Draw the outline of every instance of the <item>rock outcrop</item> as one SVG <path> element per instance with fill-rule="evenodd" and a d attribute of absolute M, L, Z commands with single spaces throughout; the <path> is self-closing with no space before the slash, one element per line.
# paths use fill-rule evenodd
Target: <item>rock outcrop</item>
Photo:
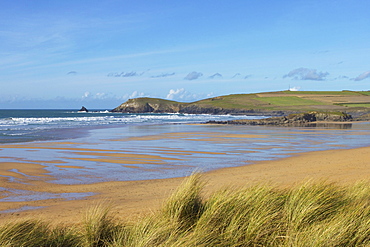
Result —
<path fill-rule="evenodd" d="M 360 116 L 360 114 L 354 118 L 354 121 L 370 121 L 370 113 L 364 113 L 366 114 L 361 114 Z"/>
<path fill-rule="evenodd" d="M 291 114 L 287 116 L 266 118 L 267 119 L 247 120 L 242 120 L 220 121 L 210 121 L 206 123 L 219 124 L 224 124 L 245 125 L 260 125 L 283 126 L 304 126 L 308 125 L 313 122 L 319 121 L 330 122 L 339 122 L 352 121 L 352 116 L 342 112 L 335 113 L 313 112 L 306 112 L 308 113 Z"/>
<path fill-rule="evenodd" d="M 86 109 L 88 108 L 85 108 L 83 105 L 82 108 L 78 111 L 81 112 L 90 112 Z"/>

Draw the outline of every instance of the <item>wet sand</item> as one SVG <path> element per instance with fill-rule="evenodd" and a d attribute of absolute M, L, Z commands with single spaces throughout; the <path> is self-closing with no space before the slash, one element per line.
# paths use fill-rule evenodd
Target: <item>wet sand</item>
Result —
<path fill-rule="evenodd" d="M 108 182 L 89 184 L 64 185 L 49 183 L 50 178 L 40 165 L 31 166 L 27 163 L 17 162 L 1 168 L 0 175 L 13 176 L 19 179 L 23 179 L 21 183 L 13 182 L 1 177 L 1 183 L 3 188 L 9 187 L 19 189 L 23 189 L 53 193 L 79 193 L 92 192 L 96 194 L 79 200 L 66 200 L 62 198 L 57 198 L 45 200 L 13 202 L 1 202 L 0 211 L 18 208 L 37 208 L 39 209 L 0 213 L 0 219 L 7 220 L 30 218 L 37 218 L 56 223 L 73 223 L 80 222 L 87 207 L 99 203 L 110 203 L 115 216 L 126 221 L 133 220 L 158 209 L 164 201 L 181 182 L 184 178 L 159 179 L 136 181 L 114 182 Z M 308 179 L 325 180 L 342 184 L 348 184 L 363 180 L 370 180 L 370 147 L 363 148 L 319 151 L 298 154 L 292 157 L 276 160 L 255 162 L 249 165 L 220 169 L 204 173 L 204 178 L 207 183 L 204 193 L 208 194 L 223 187 L 234 186 L 247 186 L 258 183 L 271 183 L 280 186 L 288 186 Z M 68 169 L 62 165 L 59 165 L 60 169 Z M 10 172 L 8 168 L 17 169 Z M 24 175 L 33 175 L 33 177 L 28 177 Z M 75 166 L 69 169 L 77 169 Z"/>
<path fill-rule="evenodd" d="M 361 146 L 369 146 L 370 126 L 366 124 L 357 124 L 351 129 L 247 127 L 233 126 L 212 126 L 162 125 L 134 126 L 90 131 L 89 135 L 69 141 L 39 142 L 0 145 L 0 219 L 5 221 L 14 219 L 37 218 L 56 223 L 62 222 L 68 224 L 80 222 L 86 209 L 90 206 L 98 203 L 111 204 L 116 217 L 128 221 L 133 220 L 158 209 L 166 198 L 173 192 L 183 179 L 182 177 L 189 174 L 197 168 L 205 171 L 204 178 L 207 183 L 204 191 L 205 195 L 226 186 L 247 186 L 257 183 L 271 183 L 281 186 L 287 186 L 309 179 L 321 179 L 346 184 L 370 178 L 370 147 L 354 148 Z M 337 150 L 316 151 L 335 148 Z"/>

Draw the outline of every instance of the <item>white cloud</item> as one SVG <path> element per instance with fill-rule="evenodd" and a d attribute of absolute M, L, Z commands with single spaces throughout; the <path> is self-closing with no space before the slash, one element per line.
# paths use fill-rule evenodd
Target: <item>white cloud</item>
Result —
<path fill-rule="evenodd" d="M 367 71 L 361 74 L 352 80 L 356 81 L 360 81 L 366 79 L 370 77 L 370 71 Z"/>
<path fill-rule="evenodd" d="M 135 91 L 129 96 L 128 97 L 128 98 L 132 98 L 143 97 L 145 94 L 141 92 Z"/>
<path fill-rule="evenodd" d="M 291 87 L 290 86 L 289 91 L 299 91 L 300 89 L 300 87 Z"/>
<path fill-rule="evenodd" d="M 166 99 L 172 100 L 176 98 L 182 99 L 185 95 L 187 93 L 184 88 L 180 88 L 182 89 L 170 89 L 169 93 L 167 94 Z"/>
<path fill-rule="evenodd" d="M 284 78 L 289 77 L 294 79 L 297 80 L 312 80 L 321 81 L 326 79 L 325 77 L 330 74 L 327 72 L 319 72 L 315 69 L 302 68 L 298 68 L 291 71 L 287 74 L 282 77 Z"/>
<path fill-rule="evenodd" d="M 102 99 L 106 98 L 108 96 L 104 93 L 96 93 L 95 98 Z"/>
<path fill-rule="evenodd" d="M 196 72 L 194 71 L 190 73 L 183 79 L 189 80 L 193 80 L 197 79 L 202 76 L 204 75 L 200 72 Z"/>
<path fill-rule="evenodd" d="M 167 94 L 166 99 L 171 100 L 181 101 L 185 101 L 189 102 L 190 101 L 194 101 L 202 99 L 211 97 L 213 96 L 213 92 L 206 94 L 205 93 L 195 94 L 187 91 L 183 88 L 179 88 L 181 89 L 170 89 L 169 93 Z"/>
<path fill-rule="evenodd" d="M 214 95 L 214 93 L 212 91 L 210 94 L 209 92 L 206 96 L 207 98 L 215 96 Z"/>
<path fill-rule="evenodd" d="M 86 91 L 82 97 L 82 100 L 86 100 L 101 99 L 99 100 L 106 99 L 117 99 L 119 98 L 115 95 L 111 93 L 97 92 L 99 93 L 92 93 L 88 91 Z"/>
<path fill-rule="evenodd" d="M 82 97 L 84 100 L 84 98 L 88 98 L 90 96 L 90 92 L 87 91 L 87 93 L 86 91 Z"/>

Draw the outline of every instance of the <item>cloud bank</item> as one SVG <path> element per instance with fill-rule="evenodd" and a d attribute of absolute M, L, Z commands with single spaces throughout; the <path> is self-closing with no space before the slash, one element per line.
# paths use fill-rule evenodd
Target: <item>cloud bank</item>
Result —
<path fill-rule="evenodd" d="M 190 73 L 183 79 L 188 80 L 193 80 L 197 79 L 202 76 L 204 75 L 200 72 L 196 72 L 194 71 Z"/>
<path fill-rule="evenodd" d="M 180 88 L 182 89 L 170 89 L 169 93 L 167 94 L 166 99 L 172 100 L 176 98 L 178 98 L 182 99 L 187 93 L 184 88 Z"/>
<path fill-rule="evenodd" d="M 232 78 L 235 78 L 242 75 L 239 73 L 237 73 L 233 75 Z"/>
<path fill-rule="evenodd" d="M 68 75 L 76 75 L 78 73 L 75 71 L 71 71 L 66 74 Z"/>
<path fill-rule="evenodd" d="M 163 73 L 159 75 L 153 76 L 150 77 L 152 78 L 162 78 L 172 76 L 176 75 L 175 74 L 175 72 L 171 73 Z"/>
<path fill-rule="evenodd" d="M 130 99 L 140 97 L 144 97 L 145 95 L 145 93 L 136 91 L 135 91 L 127 97 Z"/>
<path fill-rule="evenodd" d="M 220 73 L 216 73 L 212 75 L 208 78 L 213 79 L 218 78 L 222 78 L 222 75 Z"/>
<path fill-rule="evenodd" d="M 179 88 L 181 89 L 170 89 L 169 93 L 167 94 L 166 99 L 170 100 L 183 101 L 192 101 L 197 100 L 208 97 L 212 97 L 213 95 L 213 93 L 203 94 L 205 93 L 197 94 L 191 93 L 187 91 L 183 88 Z"/>
<path fill-rule="evenodd" d="M 120 73 L 112 72 L 107 75 L 109 77 L 131 77 L 140 76 L 144 74 L 145 72 L 138 73 L 134 71 L 130 71 L 132 72 L 122 72 Z"/>
<path fill-rule="evenodd" d="M 315 69 L 302 68 L 298 68 L 291 71 L 287 74 L 283 76 L 283 78 L 287 78 L 288 77 L 297 80 L 311 80 L 322 81 L 326 79 L 326 75 L 327 76 L 330 74 L 327 72 L 319 72 Z"/>
<path fill-rule="evenodd" d="M 299 91 L 300 89 L 300 87 L 291 87 L 290 86 L 289 91 Z"/>
<path fill-rule="evenodd" d="M 361 74 L 352 80 L 357 81 L 361 81 L 370 77 L 370 71 L 367 71 Z"/>

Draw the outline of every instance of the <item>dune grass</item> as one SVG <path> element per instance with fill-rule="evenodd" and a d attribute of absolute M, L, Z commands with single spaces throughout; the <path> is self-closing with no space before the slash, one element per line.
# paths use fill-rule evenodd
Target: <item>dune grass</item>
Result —
<path fill-rule="evenodd" d="M 346 186 L 323 182 L 315 182 L 311 181 L 287 188 L 281 188 L 263 184 L 242 188 L 229 188 L 218 191 L 205 198 L 202 192 L 204 185 L 200 174 L 196 173 L 186 179 L 179 187 L 164 203 L 161 209 L 134 223 L 126 224 L 114 219 L 110 214 L 109 207 L 97 206 L 87 211 L 83 224 L 72 227 L 57 227 L 51 228 L 48 224 L 37 221 L 27 221 L 2 225 L 0 229 L 0 246 L 123 246 L 127 247 L 154 246 L 370 246 L 370 182 L 364 182 Z"/>
<path fill-rule="evenodd" d="M 76 234 L 75 228 L 65 227 L 52 227 L 48 224 L 37 220 L 27 220 L 22 222 L 18 222 L 8 223 L 0 227 L 0 246 L 18 246 L 37 247 L 56 246 L 60 247 L 79 246 L 80 242 L 80 235 Z"/>

